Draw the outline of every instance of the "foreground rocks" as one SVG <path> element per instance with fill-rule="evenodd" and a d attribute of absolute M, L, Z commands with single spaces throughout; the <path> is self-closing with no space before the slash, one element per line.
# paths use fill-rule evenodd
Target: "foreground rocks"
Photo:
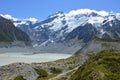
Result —
<path fill-rule="evenodd" d="M 73 56 L 66 59 L 62 59 L 54 61 L 41 63 L 35 63 L 31 64 L 21 63 L 14 63 L 9 65 L 1 66 L 0 69 L 0 80 L 14 80 L 15 77 L 22 75 L 24 78 L 24 79 L 29 80 L 35 80 L 37 79 L 39 75 L 38 75 L 36 70 L 39 69 L 45 69 L 43 70 L 47 71 L 48 75 L 55 75 L 57 76 L 58 74 L 51 73 L 50 69 L 51 71 L 51 67 L 52 68 L 60 69 L 62 72 L 63 73 L 71 70 L 81 65 L 86 59 L 86 57 L 82 55 L 76 55 L 78 56 Z M 50 78 L 52 78 L 51 76 Z"/>
<path fill-rule="evenodd" d="M 33 67 L 28 64 L 22 63 L 16 63 L 12 64 L 0 67 L 0 80 L 12 80 L 19 75 L 22 75 L 25 79 L 30 80 L 35 80 L 38 76 L 38 75 L 34 69 Z"/>

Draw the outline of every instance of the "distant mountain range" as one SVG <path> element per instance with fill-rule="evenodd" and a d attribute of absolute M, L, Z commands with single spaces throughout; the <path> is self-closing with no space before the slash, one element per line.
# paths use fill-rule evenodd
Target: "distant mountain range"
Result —
<path fill-rule="evenodd" d="M 73 10 L 67 13 L 62 12 L 58 12 L 53 14 L 49 16 L 44 20 L 39 22 L 38 20 L 34 18 L 21 20 L 14 18 L 10 17 L 7 19 L 9 19 L 13 22 L 15 26 L 21 29 L 29 35 L 32 41 L 33 46 L 40 49 L 40 51 L 45 52 L 51 52 L 74 53 L 81 48 L 88 42 L 93 40 L 97 38 L 111 40 L 120 40 L 120 14 L 118 13 L 111 13 L 104 11 L 99 11 L 87 9 L 80 9 L 78 10 Z M 2 15 L 2 16 L 8 18 L 4 15 Z"/>

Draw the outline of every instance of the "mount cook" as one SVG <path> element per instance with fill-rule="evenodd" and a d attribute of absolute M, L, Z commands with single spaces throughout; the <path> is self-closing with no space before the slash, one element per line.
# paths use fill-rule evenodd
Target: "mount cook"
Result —
<path fill-rule="evenodd" d="M 120 40 L 120 14 L 118 13 L 111 13 L 104 11 L 99 11 L 87 9 L 81 9 L 77 10 L 73 10 L 67 13 L 61 12 L 60 11 L 49 16 L 46 19 L 42 21 L 38 21 L 38 20 L 34 18 L 26 19 L 22 20 L 11 17 L 10 16 L 8 17 L 4 15 L 1 15 L 4 17 L 12 21 L 16 27 L 20 28 L 22 30 L 28 34 L 32 41 L 32 43 L 33 47 L 34 47 L 41 52 L 50 52 L 55 53 L 53 52 L 66 53 L 74 53 L 82 48 L 87 43 L 97 38 L 103 39 L 114 40 Z"/>

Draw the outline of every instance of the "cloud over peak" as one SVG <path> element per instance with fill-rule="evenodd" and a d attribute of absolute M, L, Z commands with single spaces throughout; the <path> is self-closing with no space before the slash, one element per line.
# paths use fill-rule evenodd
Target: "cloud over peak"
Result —
<path fill-rule="evenodd" d="M 29 21 L 31 21 L 33 24 L 37 22 L 38 20 L 35 18 L 29 18 L 24 20 Z"/>
<path fill-rule="evenodd" d="M 68 13 L 69 16 L 73 15 L 84 14 L 89 14 L 93 12 L 98 14 L 99 15 L 104 16 L 108 16 L 109 14 L 109 12 L 103 11 L 105 10 L 99 11 L 87 9 L 79 9 L 77 10 L 73 10 Z"/>
<path fill-rule="evenodd" d="M 4 14 L 0 14 L 0 16 L 1 16 L 7 19 L 14 21 L 21 21 L 25 23 L 27 21 L 33 22 L 31 23 L 34 24 L 38 21 L 36 18 L 29 17 L 31 18 L 21 19 L 15 18 L 12 16 L 8 14 L 2 15 Z"/>

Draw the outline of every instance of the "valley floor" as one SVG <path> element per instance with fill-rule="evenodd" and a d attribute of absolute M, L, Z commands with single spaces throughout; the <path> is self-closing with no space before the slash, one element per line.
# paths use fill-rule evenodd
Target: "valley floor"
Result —
<path fill-rule="evenodd" d="M 71 56 L 73 54 L 68 54 L 54 53 L 43 53 L 33 54 L 29 52 L 15 52 L 7 53 L 9 52 L 5 53 L 1 53 L 0 56 L 0 66 L 7 65 L 13 63 L 21 63 L 19 62 L 26 63 L 38 63 L 43 62 L 54 61 L 60 59 L 67 58 Z"/>
<path fill-rule="evenodd" d="M 66 54 L 57 54 L 59 55 L 55 54 L 46 54 L 43 56 L 47 58 L 46 59 L 48 58 L 50 61 L 50 57 L 51 55 L 51 59 L 56 61 L 45 62 L 37 63 L 28 64 L 22 63 L 14 63 L 9 65 L 1 66 L 0 69 L 0 80 L 9 80 L 13 79 L 12 80 L 17 76 L 22 75 L 25 79 L 30 80 L 36 80 L 37 76 L 38 77 L 38 75 L 36 71 L 36 70 L 41 69 L 45 70 L 46 72 L 47 70 L 48 76 L 49 77 L 43 78 L 39 78 L 37 80 L 48 80 L 48 79 L 52 80 L 56 80 L 56 79 L 68 74 L 68 73 L 72 72 L 75 68 L 84 63 L 85 59 L 86 60 L 83 55 L 74 56 L 70 57 L 72 55 Z M 40 55 L 44 55 L 42 54 L 35 54 L 38 58 Z M 34 58 L 34 54 L 33 57 L 31 55 L 27 55 L 27 56 L 31 56 L 32 58 L 30 59 Z M 1 55 L 3 56 L 5 54 L 0 54 Z M 61 58 L 65 58 L 64 59 L 60 59 Z M 59 59 L 59 60 L 57 60 L 55 59 Z M 53 72 L 50 71 L 53 70 Z M 23 58 L 25 58 L 24 56 Z M 84 58 L 84 62 L 83 60 Z M 55 57 L 57 58 L 54 58 Z M 68 57 L 70 58 L 67 58 Z"/>

